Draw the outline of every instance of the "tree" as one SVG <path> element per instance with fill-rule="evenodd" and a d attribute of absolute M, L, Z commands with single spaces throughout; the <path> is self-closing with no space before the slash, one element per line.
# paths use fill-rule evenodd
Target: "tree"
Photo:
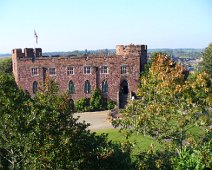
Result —
<path fill-rule="evenodd" d="M 26 93 L 17 88 L 13 88 L 14 80 L 10 77 L 0 79 L 0 129 L 0 156 L 4 163 L 4 170 L 8 167 L 14 169 L 102 169 L 115 169 L 119 168 L 124 169 L 128 169 L 130 165 L 130 160 L 128 152 L 123 152 L 120 146 L 107 141 L 107 136 L 103 134 L 99 136 L 87 130 L 88 124 L 78 122 L 78 118 L 73 118 L 73 102 L 69 94 L 58 94 L 57 85 L 52 80 L 48 81 L 40 91 L 32 98 Z M 121 157 L 122 161 L 119 160 Z"/>
<path fill-rule="evenodd" d="M 0 147 L 1 151 L 0 152 L 0 156 L 3 161 L 5 165 L 11 165 L 12 169 L 18 168 L 17 165 L 19 165 L 27 155 L 29 148 L 27 147 L 28 143 L 28 139 L 27 134 L 29 129 L 25 127 L 27 119 L 29 115 L 30 109 L 29 102 L 30 104 L 30 96 L 26 93 L 25 93 L 17 87 L 13 77 L 9 74 L 1 74 L 0 77 Z"/>
<path fill-rule="evenodd" d="M 181 66 L 172 61 L 169 57 L 159 54 L 152 61 L 148 71 L 141 76 L 140 87 L 138 90 L 139 99 L 131 102 L 122 113 L 123 114 L 122 118 L 113 122 L 114 126 L 118 126 L 122 129 L 127 129 L 130 133 L 135 131 L 141 134 L 147 134 L 162 142 L 167 148 L 163 151 L 155 151 L 151 148 L 148 152 L 139 154 L 136 160 L 136 167 L 139 169 L 168 169 L 176 167 L 186 167 L 178 165 L 178 162 L 183 162 L 183 158 L 179 158 L 185 153 L 185 145 L 191 146 L 194 143 L 205 136 L 202 134 L 196 138 L 190 131 L 193 128 L 198 127 L 203 129 L 200 130 L 210 131 L 209 127 L 210 123 L 209 115 L 211 114 L 210 106 L 212 105 L 211 80 L 207 73 L 198 73 L 188 77 L 188 72 Z M 208 161 L 207 166 L 211 164 L 210 160 L 199 158 L 202 162 L 198 165 L 204 165 L 204 160 Z M 187 168 L 191 167 L 189 164 Z M 178 156 L 177 159 L 174 157 Z"/>
<path fill-rule="evenodd" d="M 167 141 L 166 144 L 170 144 L 175 149 L 181 150 L 184 142 L 191 140 L 191 134 L 189 134 L 189 130 L 198 125 L 207 128 L 209 121 L 208 117 L 209 107 L 212 103 L 211 88 L 211 81 L 207 74 L 203 73 L 195 75 L 191 78 L 187 79 L 187 71 L 181 66 L 173 62 L 168 56 L 158 55 L 153 61 L 149 70 L 148 74 L 141 77 L 141 82 L 140 87 L 137 92 L 141 99 L 132 102 L 123 112 L 123 118 L 114 122 L 115 125 L 124 128 L 130 128 L 130 130 L 134 130 L 143 134 L 149 134 L 162 142 Z"/>
<path fill-rule="evenodd" d="M 209 45 L 204 51 L 202 55 L 202 62 L 199 64 L 202 66 L 202 70 L 208 72 L 208 73 L 212 78 L 212 43 L 209 44 Z"/>

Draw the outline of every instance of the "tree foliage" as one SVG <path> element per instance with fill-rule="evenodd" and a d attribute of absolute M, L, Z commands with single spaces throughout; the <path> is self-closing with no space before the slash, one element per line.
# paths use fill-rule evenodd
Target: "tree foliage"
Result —
<path fill-rule="evenodd" d="M 123 152 L 120 145 L 116 145 L 107 141 L 107 136 L 103 134 L 99 136 L 87 130 L 88 124 L 78 122 L 78 119 L 73 117 L 73 102 L 69 94 L 58 94 L 57 89 L 57 85 L 52 81 L 47 82 L 41 90 L 32 98 L 26 93 L 18 89 L 13 87 L 14 81 L 11 77 L 3 78 L 0 77 L 0 143 L 0 160 L 5 169 L 9 168 L 16 169 L 109 169 L 118 168 L 125 169 L 130 166 L 130 160 L 128 152 Z M 119 161 L 119 157 L 123 159 L 123 161 Z"/>
<path fill-rule="evenodd" d="M 182 150 L 184 145 L 192 143 L 195 140 L 190 132 L 191 129 L 197 126 L 200 127 L 205 127 L 202 129 L 208 130 L 210 123 L 209 115 L 211 111 L 210 106 L 212 105 L 211 80 L 207 73 L 200 73 L 187 77 L 188 75 L 187 71 L 181 66 L 172 61 L 169 57 L 159 54 L 154 58 L 147 74 L 144 74 L 141 78 L 140 87 L 138 92 L 140 99 L 129 104 L 123 112 L 123 118 L 114 122 L 114 125 L 117 126 L 144 134 L 148 134 L 154 137 L 168 146 L 168 148 L 172 148 L 170 151 L 177 149 Z"/>
<path fill-rule="evenodd" d="M 202 70 L 208 72 L 208 75 L 209 73 L 212 78 L 212 43 L 209 44 L 209 45 L 204 51 L 202 55 L 202 63 L 201 61 Z"/>
<path fill-rule="evenodd" d="M 185 147 L 179 152 L 179 156 L 174 159 L 173 160 L 173 169 L 179 170 L 184 169 L 188 169 L 193 170 L 193 169 L 197 170 L 201 170 L 210 169 L 212 166 L 212 154 L 211 141 L 210 141 L 206 143 L 201 143 L 201 145 L 199 145 L 192 147 Z"/>
<path fill-rule="evenodd" d="M 16 168 L 16 165 L 21 163 L 23 159 L 26 155 L 24 154 L 28 152 L 28 147 L 23 146 L 27 146 L 28 142 L 25 135 L 22 133 L 27 133 L 29 130 L 24 128 L 26 124 L 25 120 L 29 115 L 30 109 L 29 102 L 30 104 L 30 99 L 29 95 L 18 89 L 13 78 L 10 74 L 2 74 L 0 77 L 0 146 L 1 150 L 0 155 L 3 159 L 5 164 L 10 164 L 12 168 Z"/>
<path fill-rule="evenodd" d="M 85 112 L 90 110 L 89 106 L 88 101 L 86 98 L 82 98 L 78 100 L 77 100 L 75 104 L 76 111 L 81 112 Z"/>
<path fill-rule="evenodd" d="M 99 89 L 95 89 L 92 94 L 91 98 L 90 99 L 88 98 L 82 98 L 76 101 L 75 105 L 76 111 L 80 111 L 84 112 L 89 111 L 99 111 L 109 109 L 113 109 L 115 106 L 115 101 L 114 103 L 111 99 L 103 100 L 103 97 Z"/>
<path fill-rule="evenodd" d="M 104 109 L 103 103 L 103 99 L 101 94 L 100 91 L 101 90 L 95 89 L 93 93 L 90 101 L 90 105 L 91 111 L 98 111 Z"/>

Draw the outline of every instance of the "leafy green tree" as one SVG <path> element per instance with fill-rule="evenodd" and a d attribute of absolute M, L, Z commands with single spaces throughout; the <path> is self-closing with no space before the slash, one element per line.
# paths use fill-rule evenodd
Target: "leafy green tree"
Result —
<path fill-rule="evenodd" d="M 26 93 L 25 93 L 17 87 L 13 77 L 9 74 L 1 74 L 0 77 L 0 147 L 1 149 L 0 156 L 4 163 L 5 164 L 10 165 L 14 169 L 18 168 L 18 164 L 19 166 L 25 157 L 26 157 L 29 150 L 28 145 L 28 139 L 27 134 L 29 129 L 25 128 L 26 124 L 26 120 L 29 116 L 30 108 L 29 104 L 30 102 L 30 96 Z"/>
<path fill-rule="evenodd" d="M 132 102 L 123 112 L 123 118 L 114 122 L 115 125 L 124 128 L 130 128 L 130 130 L 134 130 L 143 134 L 149 134 L 162 142 L 167 141 L 166 144 L 171 144 L 171 147 L 181 150 L 184 142 L 192 140 L 192 135 L 189 133 L 192 128 L 199 126 L 207 127 L 209 123 L 209 119 L 207 115 L 210 110 L 208 109 L 211 104 L 211 81 L 207 74 L 203 73 L 195 75 L 193 79 L 186 79 L 187 72 L 183 67 L 173 62 L 168 56 L 158 55 L 153 61 L 149 70 L 148 74 L 141 77 L 141 84 L 138 93 L 141 99 Z"/>
<path fill-rule="evenodd" d="M 8 76 L 0 77 L 0 143 L 0 156 L 4 163 L 3 162 L 4 169 L 8 168 L 15 169 L 120 169 L 129 169 L 130 163 L 129 153 L 123 152 L 120 146 L 107 141 L 107 135 L 101 135 L 99 136 L 87 130 L 88 124 L 78 122 L 78 119 L 73 118 L 73 102 L 69 94 L 58 94 L 57 85 L 52 81 L 47 82 L 41 90 L 32 98 L 27 94 L 17 88 L 13 87 L 14 83 L 14 79 Z"/>
<path fill-rule="evenodd" d="M 212 43 L 209 44 L 209 45 L 204 51 L 202 55 L 202 62 L 199 64 L 202 66 L 202 70 L 208 72 L 208 75 L 209 73 L 212 78 Z"/>

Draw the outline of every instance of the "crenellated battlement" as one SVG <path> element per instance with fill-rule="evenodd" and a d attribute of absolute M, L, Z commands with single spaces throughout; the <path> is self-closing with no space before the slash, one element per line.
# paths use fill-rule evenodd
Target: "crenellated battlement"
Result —
<path fill-rule="evenodd" d="M 129 54 L 134 55 L 140 55 L 143 53 L 141 52 L 146 52 L 147 50 L 147 45 L 137 45 L 132 44 L 128 45 L 117 45 L 116 48 L 116 55 L 131 55 Z"/>
<path fill-rule="evenodd" d="M 42 57 L 42 49 L 40 48 L 34 48 L 36 49 L 30 48 L 25 48 L 22 52 L 22 49 L 13 49 L 12 51 L 12 55 L 17 58 L 31 58 L 38 57 Z"/>
<path fill-rule="evenodd" d="M 12 49 L 12 62 L 14 78 L 18 86 L 24 90 L 28 91 L 31 95 L 35 95 L 36 92 L 43 89 L 43 84 L 47 78 L 57 81 L 60 92 L 70 92 L 73 100 L 78 100 L 83 97 L 90 98 L 92 95 L 94 89 L 100 89 L 106 102 L 109 99 L 117 102 L 118 106 L 122 107 L 126 104 L 128 99 L 131 99 L 132 94 L 136 94 L 137 91 L 140 73 L 144 70 L 144 67 L 147 62 L 147 45 L 137 45 L 131 44 L 129 45 L 116 45 L 116 54 L 112 53 L 111 54 L 107 53 L 88 53 L 76 55 L 65 55 L 65 54 L 54 56 L 56 55 L 44 56 L 42 54 L 42 49 L 38 48 Z"/>

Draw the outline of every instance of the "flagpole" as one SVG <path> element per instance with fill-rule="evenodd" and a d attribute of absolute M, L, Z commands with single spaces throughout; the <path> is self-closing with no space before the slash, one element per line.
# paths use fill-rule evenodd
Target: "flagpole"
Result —
<path fill-rule="evenodd" d="M 34 32 L 35 44 L 35 48 L 37 46 L 38 42 L 38 36 L 35 29 L 34 28 Z"/>

